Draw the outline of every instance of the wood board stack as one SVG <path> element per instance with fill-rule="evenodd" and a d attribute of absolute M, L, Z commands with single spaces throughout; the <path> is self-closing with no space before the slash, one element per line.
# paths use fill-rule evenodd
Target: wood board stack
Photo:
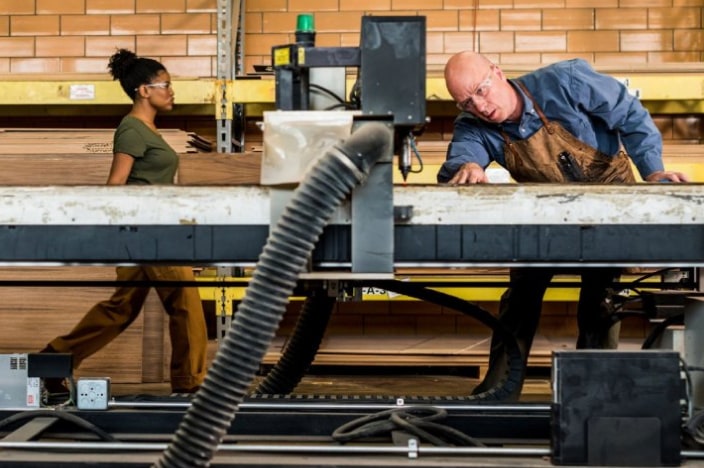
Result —
<path fill-rule="evenodd" d="M 0 163 L 4 169 L 0 173 L 0 185 L 11 186 L 80 185 L 105 185 L 112 161 L 112 154 L 0 154 Z M 181 153 L 179 171 L 176 177 L 176 183 L 180 185 L 253 185 L 259 183 L 261 154 L 255 153 L 231 154 L 213 153 Z"/>
<path fill-rule="evenodd" d="M 114 129 L 71 129 L 49 128 L 42 129 L 24 128 L 13 128 L 11 129 L 0 129 L 0 154 L 35 154 L 40 153 L 63 154 L 112 154 L 112 146 Z M 161 134 L 166 142 L 178 153 L 191 153 L 212 150 L 212 144 L 196 134 L 176 129 L 159 129 Z"/>
<path fill-rule="evenodd" d="M 37 185 L 101 185 L 105 183 L 112 161 L 112 129 L 0 129 L 0 159 L 3 169 L 0 173 L 0 185 L 32 186 Z M 180 154 L 181 162 L 176 183 L 187 185 L 230 185 L 259 183 L 260 154 L 245 153 L 239 154 L 210 153 L 211 143 L 197 135 L 179 130 L 161 130 L 164 139 Z"/>

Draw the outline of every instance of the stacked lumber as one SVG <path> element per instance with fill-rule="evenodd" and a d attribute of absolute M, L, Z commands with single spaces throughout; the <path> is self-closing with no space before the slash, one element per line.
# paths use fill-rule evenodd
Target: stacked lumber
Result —
<path fill-rule="evenodd" d="M 104 129 L 70 130 L 48 129 L 0 129 L 0 159 L 3 169 L 0 173 L 0 185 L 28 186 L 45 185 L 104 185 L 112 163 L 112 130 Z M 247 185 L 260 183 L 261 153 L 247 153 L 227 154 L 198 151 L 194 148 L 209 148 L 211 144 L 197 135 L 177 130 L 164 130 L 161 135 L 180 155 L 180 166 L 175 183 L 185 185 Z"/>
<path fill-rule="evenodd" d="M 114 129 L 62 129 L 58 128 L 32 129 L 15 128 L 11 129 L 0 129 L 0 154 L 35 154 L 39 153 L 64 154 L 112 154 L 112 146 Z M 161 134 L 166 142 L 178 153 L 189 153 L 201 151 L 211 151 L 213 145 L 196 134 L 175 129 L 160 129 Z"/>
<path fill-rule="evenodd" d="M 179 172 L 177 176 L 177 184 L 182 185 L 200 186 L 207 185 L 258 185 L 260 180 L 261 160 L 261 153 L 185 153 L 180 155 Z"/>
<path fill-rule="evenodd" d="M 4 154 L 0 153 L 0 163 L 4 169 L 0 173 L 0 185 L 11 186 L 74 185 L 105 185 L 112 161 L 112 154 L 99 153 L 93 154 Z M 251 185 L 259 183 L 261 155 L 248 153 L 236 154 L 208 153 L 180 153 L 180 166 L 175 183 L 182 185 Z"/>
<path fill-rule="evenodd" d="M 322 341 L 312 365 L 320 366 L 362 366 L 366 367 L 393 366 L 461 367 L 468 371 L 472 368 L 476 369 L 477 377 L 483 378 L 488 370 L 488 358 L 491 336 L 487 329 L 460 334 L 376 335 L 372 337 L 363 335 L 340 335 L 326 336 Z M 571 335 L 552 336 L 539 333 L 535 337 L 527 363 L 530 369 L 551 368 L 553 350 L 575 349 L 574 327 Z M 276 337 L 262 361 L 262 365 L 273 365 L 278 362 L 288 341 L 287 337 Z M 619 343 L 619 349 L 633 351 L 640 349 L 642 338 L 622 338 Z"/>

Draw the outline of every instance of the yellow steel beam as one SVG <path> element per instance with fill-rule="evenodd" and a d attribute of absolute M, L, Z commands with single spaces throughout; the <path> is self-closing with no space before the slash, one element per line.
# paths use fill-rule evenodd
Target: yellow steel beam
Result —
<path fill-rule="evenodd" d="M 176 101 L 177 105 L 184 104 L 213 104 L 215 101 L 215 95 L 216 89 L 215 84 L 216 80 L 212 79 L 185 80 L 173 79 L 173 88 L 176 95 Z"/>
<path fill-rule="evenodd" d="M 18 80 L 0 81 L 0 105 L 92 105 L 130 104 L 130 101 L 117 82 L 97 79 L 71 79 L 69 80 Z M 178 104 L 210 104 L 214 102 L 214 80 L 209 79 L 197 80 L 183 80 L 175 79 L 173 84 Z"/>
<path fill-rule="evenodd" d="M 704 97 L 704 74 L 698 73 L 694 74 L 652 73 L 613 73 L 614 77 L 625 83 L 631 92 L 636 93 L 645 104 L 654 101 L 679 102 L 681 109 L 701 108 Z M 451 97 L 445 86 L 444 79 L 440 77 L 429 77 L 426 82 L 426 96 L 429 101 L 450 101 Z"/>
<path fill-rule="evenodd" d="M 657 74 L 633 74 L 626 73 L 622 74 L 614 74 L 615 77 L 623 81 L 632 92 L 637 92 L 641 100 L 646 101 L 679 101 L 700 100 L 704 99 L 704 77 L 701 73 L 691 74 L 675 74 L 671 73 Z"/>
<path fill-rule="evenodd" d="M 452 276 L 416 276 L 409 278 L 412 282 L 424 281 L 428 283 L 431 288 L 470 302 L 497 302 L 507 287 L 485 286 L 481 282 L 504 282 L 508 285 L 508 275 L 478 275 Z M 202 299 L 215 301 L 220 306 L 216 306 L 216 313 L 231 311 L 228 307 L 231 301 L 240 301 L 244 296 L 245 286 L 226 286 L 227 281 L 248 281 L 248 278 L 222 278 L 224 287 L 198 287 Z M 574 302 L 578 300 L 579 294 L 579 287 L 552 287 L 547 290 L 544 300 L 550 302 Z M 362 293 L 362 301 L 414 301 L 418 299 L 402 295 L 394 294 L 387 291 L 363 288 Z M 563 276 L 554 278 L 554 284 L 579 281 L 578 277 Z M 457 283 L 457 286 L 432 287 L 432 282 Z M 635 281 L 639 276 L 623 276 L 622 282 Z M 658 277 L 647 279 L 644 283 L 658 282 Z M 213 279 L 201 276 L 198 280 L 204 281 Z M 292 301 L 305 299 L 302 297 L 291 297 Z"/>
<path fill-rule="evenodd" d="M 0 80 L 0 105 L 26 105 L 30 104 L 49 105 L 74 104 L 124 104 L 129 102 L 117 83 L 104 78 L 86 77 L 73 77 L 69 79 L 14 79 Z M 704 109 L 704 74 L 687 72 L 678 73 L 614 72 L 613 76 L 628 83 L 629 89 L 640 94 L 641 99 L 651 110 L 671 112 L 698 112 Z M 216 96 L 220 96 L 224 88 L 229 102 L 243 104 L 265 104 L 274 102 L 275 80 L 269 76 L 222 81 L 211 78 L 193 79 L 173 79 L 178 104 L 215 104 Z M 428 101 L 450 102 L 451 98 L 445 87 L 444 78 L 432 75 L 426 79 L 426 95 Z M 349 91 L 354 84 L 355 77 L 349 77 L 346 84 Z"/>
<path fill-rule="evenodd" d="M 275 96 L 275 79 L 266 77 L 261 79 L 238 79 L 233 81 L 233 90 L 232 95 L 235 103 L 247 104 L 258 103 L 273 103 Z"/>
<path fill-rule="evenodd" d="M 704 100 L 683 100 L 679 101 L 675 100 L 666 101 L 645 100 L 643 104 L 651 114 L 691 114 L 704 113 Z"/>
<path fill-rule="evenodd" d="M 104 104 L 120 104 L 129 103 L 128 99 L 117 83 L 109 81 L 83 80 L 70 81 L 58 80 L 32 80 L 30 81 L 8 81 L 0 84 L 0 104 L 7 105 L 18 105 L 35 104 L 42 105 L 83 104 L 87 105 Z"/>

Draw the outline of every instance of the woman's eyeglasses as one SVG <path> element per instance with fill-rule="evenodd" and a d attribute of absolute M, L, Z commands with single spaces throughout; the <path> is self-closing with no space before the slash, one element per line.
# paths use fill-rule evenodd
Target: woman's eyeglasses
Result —
<path fill-rule="evenodd" d="M 173 83 L 169 82 L 156 82 L 154 83 L 150 83 L 142 85 L 142 86 L 154 88 L 167 89 L 171 89 Z M 140 88 L 135 88 L 135 92 L 136 91 Z"/>

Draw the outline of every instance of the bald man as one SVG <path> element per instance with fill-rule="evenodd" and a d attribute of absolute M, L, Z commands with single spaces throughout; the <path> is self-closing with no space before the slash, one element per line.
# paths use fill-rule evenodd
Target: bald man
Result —
<path fill-rule="evenodd" d="M 647 111 L 622 83 L 611 77 L 597 72 L 584 60 L 577 59 L 559 62 L 514 79 L 508 79 L 501 68 L 480 54 L 466 50 L 451 57 L 445 67 L 446 86 L 461 112 L 455 121 L 453 136 L 446 159 L 437 176 L 438 182 L 457 185 L 489 182 L 485 170 L 492 161 L 506 168 L 516 182 L 543 183 L 636 183 L 631 161 L 642 179 L 649 182 L 687 182 L 685 174 L 665 170 L 662 159 L 662 137 Z M 578 310 L 578 348 L 612 348 L 617 346 L 618 328 L 614 323 L 610 299 L 611 287 L 622 271 L 617 268 L 589 268 L 567 270 L 550 268 L 516 268 L 511 270 L 509 287 L 501 298 L 500 321 L 517 338 L 525 364 L 538 326 L 543 296 L 553 276 L 560 273 L 580 274 L 582 279 Z M 503 344 L 494 333 L 488 374 L 474 392 L 482 392 L 500 383 L 507 371 L 506 356 Z M 520 386 L 510 399 L 518 399 Z"/>

